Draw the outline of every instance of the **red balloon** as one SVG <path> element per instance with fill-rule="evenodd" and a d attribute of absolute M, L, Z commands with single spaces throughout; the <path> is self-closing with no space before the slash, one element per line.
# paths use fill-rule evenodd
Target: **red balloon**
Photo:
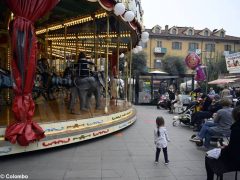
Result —
<path fill-rule="evenodd" d="M 193 53 L 189 53 L 188 55 L 185 59 L 186 65 L 193 70 L 200 64 L 200 58 L 197 54 L 192 52 Z"/>

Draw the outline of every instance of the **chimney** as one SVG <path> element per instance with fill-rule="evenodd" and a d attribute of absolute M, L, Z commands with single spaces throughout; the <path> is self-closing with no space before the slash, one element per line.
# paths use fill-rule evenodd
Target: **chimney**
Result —
<path fill-rule="evenodd" d="M 168 33 L 168 25 L 165 25 L 165 33 Z"/>

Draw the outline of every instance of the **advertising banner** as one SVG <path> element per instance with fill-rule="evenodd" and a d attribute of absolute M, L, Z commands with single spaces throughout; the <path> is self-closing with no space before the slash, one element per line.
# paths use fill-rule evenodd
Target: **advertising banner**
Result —
<path fill-rule="evenodd" d="M 230 73 L 240 73 L 240 52 L 238 52 L 236 53 L 230 54 L 225 56 L 226 63 L 227 69 L 229 72 Z"/>

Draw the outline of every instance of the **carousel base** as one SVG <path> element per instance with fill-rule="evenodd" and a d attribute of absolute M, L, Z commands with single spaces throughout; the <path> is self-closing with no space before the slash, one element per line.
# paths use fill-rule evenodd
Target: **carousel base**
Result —
<path fill-rule="evenodd" d="M 95 138 L 109 134 L 117 131 L 127 127 L 134 123 L 136 120 L 136 110 L 132 106 L 127 103 L 128 105 L 123 101 L 118 101 L 117 107 L 116 104 L 112 105 L 110 104 L 108 113 L 104 113 L 104 110 L 99 110 L 94 113 L 91 109 L 88 113 L 79 111 L 79 115 L 71 115 L 64 107 L 59 115 L 63 115 L 65 109 L 67 113 L 65 115 L 66 119 L 61 118 L 57 119 L 52 119 L 41 121 L 38 116 L 34 118 L 40 125 L 45 131 L 46 138 L 31 144 L 26 147 L 20 146 L 17 144 L 12 144 L 4 140 L 4 135 L 7 123 L 5 126 L 3 125 L 0 126 L 0 156 L 4 156 L 8 155 L 50 148 L 79 142 Z M 73 117 L 75 118 L 69 118 L 68 116 Z"/>

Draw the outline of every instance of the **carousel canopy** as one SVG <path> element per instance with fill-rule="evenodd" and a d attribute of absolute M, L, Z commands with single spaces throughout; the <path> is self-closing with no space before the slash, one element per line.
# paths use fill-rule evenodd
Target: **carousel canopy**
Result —
<path fill-rule="evenodd" d="M 87 0 L 61 0 L 54 9 L 53 9 L 46 15 L 37 21 L 36 21 L 35 25 L 38 41 L 45 45 L 47 39 L 48 42 L 47 47 L 52 46 L 52 54 L 63 58 L 63 54 L 59 52 L 62 52 L 65 46 L 67 54 L 75 55 L 76 45 L 80 52 L 83 50 L 90 53 L 97 50 L 95 47 L 103 48 L 106 47 L 107 42 L 110 49 L 109 53 L 112 54 L 117 49 L 117 42 L 120 42 L 119 47 L 121 52 L 125 52 L 131 49 L 137 45 L 140 39 L 141 31 L 141 27 L 136 18 L 130 22 L 128 22 L 124 19 L 123 15 L 117 16 L 112 12 L 117 2 L 114 0 L 100 0 L 96 2 L 91 2 Z M 2 29 L 7 29 L 10 17 L 10 12 L 6 5 L 5 0 L 0 0 L 1 16 L 0 15 Z M 107 38 L 107 15 L 109 18 L 109 35 Z M 101 53 L 101 49 L 97 51 Z"/>

